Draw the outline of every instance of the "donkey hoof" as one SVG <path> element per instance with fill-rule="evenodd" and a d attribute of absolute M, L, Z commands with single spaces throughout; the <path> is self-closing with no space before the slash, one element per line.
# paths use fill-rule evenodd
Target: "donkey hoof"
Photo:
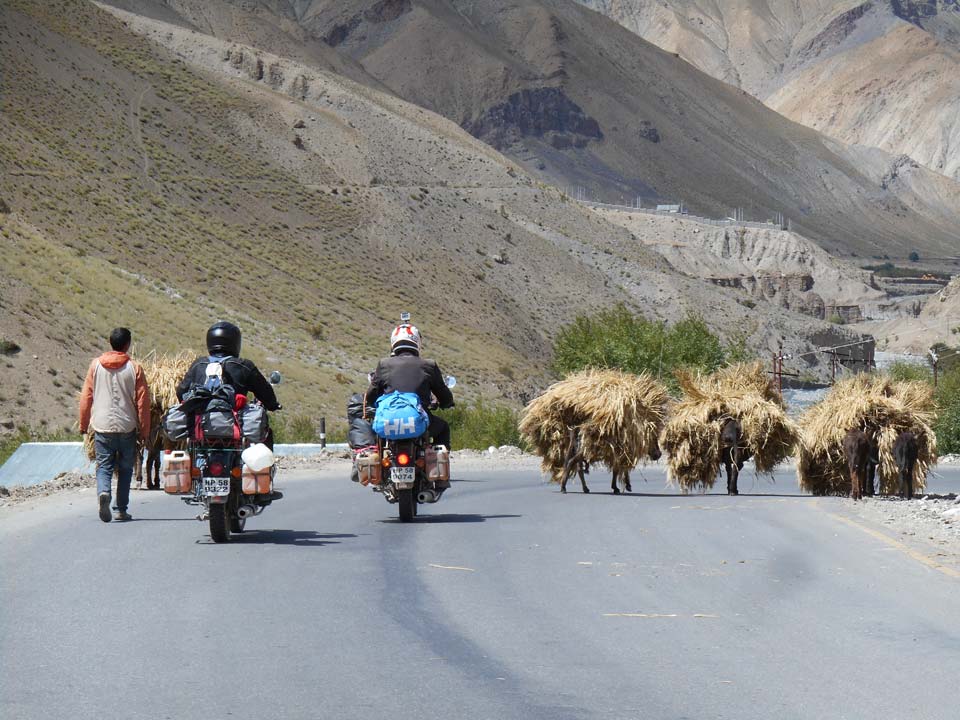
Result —
<path fill-rule="evenodd" d="M 620 492 L 619 488 L 614 488 L 613 490 L 613 494 L 618 495 L 620 494 Z"/>
<path fill-rule="evenodd" d="M 585 494 L 589 494 L 590 492 L 589 488 L 584 487 L 583 490 L 583 491 Z"/>
<path fill-rule="evenodd" d="M 567 492 L 565 488 L 561 488 L 560 491 L 561 494 L 566 494 L 566 492 Z"/>

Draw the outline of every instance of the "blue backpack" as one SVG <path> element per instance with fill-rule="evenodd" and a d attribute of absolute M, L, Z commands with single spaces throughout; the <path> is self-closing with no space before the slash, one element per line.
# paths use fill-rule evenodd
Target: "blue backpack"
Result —
<path fill-rule="evenodd" d="M 429 417 L 422 407 L 419 396 L 414 393 L 403 393 L 395 391 L 379 398 L 376 403 L 376 410 L 372 427 L 374 431 L 379 437 L 389 440 L 398 440 L 415 438 L 422 435 L 427 431 L 429 424 Z"/>

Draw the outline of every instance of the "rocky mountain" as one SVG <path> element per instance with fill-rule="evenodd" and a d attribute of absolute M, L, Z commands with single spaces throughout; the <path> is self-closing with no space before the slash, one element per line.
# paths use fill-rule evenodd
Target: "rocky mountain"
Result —
<path fill-rule="evenodd" d="M 243 22 L 205 20 L 201 25 L 224 40 L 256 43 L 251 30 L 239 35 L 230 28 L 296 24 L 311 40 L 320 40 L 396 95 L 442 115 L 499 150 L 540 180 L 563 187 L 585 186 L 590 197 L 627 202 L 640 195 L 646 203 L 681 202 L 698 214 L 723 217 L 739 206 L 752 218 L 762 220 L 780 213 L 792 220 L 795 228 L 835 254 L 903 256 L 903 237 L 913 237 L 926 255 L 951 255 L 960 241 L 960 209 L 920 197 L 901 198 L 897 191 L 865 176 L 849 157 L 846 147 L 783 118 L 749 96 L 711 78 L 604 17 L 569 0 L 336 0 L 283 1 L 113 0 L 117 7 L 161 7 L 189 24 L 218 11 L 232 19 L 245 12 Z"/>
<path fill-rule="evenodd" d="M 960 3 L 956 0 L 885 0 L 828 2 L 821 0 L 732 0 L 723 3 L 701 0 L 581 0 L 583 4 L 608 15 L 642 37 L 673 53 L 709 74 L 746 91 L 789 118 L 849 143 L 877 147 L 895 155 L 906 155 L 929 168 L 960 181 Z"/>
<path fill-rule="evenodd" d="M 121 323 L 133 329 L 137 356 L 200 347 L 206 327 L 217 318 L 232 319 L 244 329 L 244 354 L 287 377 L 280 391 L 289 416 L 341 418 L 346 395 L 364 386 L 366 373 L 384 350 L 398 311 L 409 310 L 426 335 L 427 351 L 460 379 L 459 395 L 515 398 L 546 383 L 551 340 L 566 319 L 620 302 L 651 318 L 676 319 L 695 311 L 720 333 L 742 335 L 761 356 L 780 340 L 795 351 L 854 335 L 773 302 L 754 302 L 742 289 L 712 285 L 675 268 L 638 234 L 539 182 L 494 149 L 436 114 L 335 71 L 298 52 L 295 59 L 211 35 L 176 16 L 126 14 L 81 0 L 10 0 L 0 5 L 0 113 L 0 351 L 5 368 L 0 386 L 1 424 L 70 425 L 87 361 L 103 348 L 108 330 Z"/>

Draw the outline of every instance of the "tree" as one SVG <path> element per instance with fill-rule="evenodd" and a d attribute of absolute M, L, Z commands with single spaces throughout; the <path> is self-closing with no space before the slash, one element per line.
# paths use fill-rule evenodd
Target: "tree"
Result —
<path fill-rule="evenodd" d="M 734 339 L 725 346 L 700 317 L 690 316 L 670 326 L 663 322 L 653 322 L 634 314 L 622 304 L 592 316 L 581 315 L 559 332 L 554 345 L 554 370 L 561 375 L 587 368 L 613 368 L 635 373 L 647 372 L 675 387 L 673 370 L 681 367 L 708 372 L 714 371 L 730 360 L 739 361 L 749 358 L 743 335 Z"/>
<path fill-rule="evenodd" d="M 908 257 L 911 262 L 918 262 L 920 259 L 919 253 L 916 251 L 911 251 Z"/>

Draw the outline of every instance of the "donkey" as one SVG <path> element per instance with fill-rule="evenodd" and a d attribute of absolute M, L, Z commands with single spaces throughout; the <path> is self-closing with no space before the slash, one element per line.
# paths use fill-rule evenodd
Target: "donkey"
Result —
<path fill-rule="evenodd" d="M 721 427 L 720 436 L 721 461 L 725 469 L 727 480 L 727 495 L 738 495 L 738 481 L 739 473 L 742 469 L 745 461 L 752 457 L 752 451 L 743 444 L 743 436 L 742 427 L 739 421 L 733 418 L 727 418 Z"/>
<path fill-rule="evenodd" d="M 871 442 L 868 434 L 858 428 L 851 428 L 843 438 L 843 455 L 847 463 L 847 469 L 850 474 L 850 497 L 855 500 L 860 500 L 865 494 L 873 496 L 873 477 L 876 472 L 876 459 L 877 453 L 876 444 Z"/>
<path fill-rule="evenodd" d="M 578 473 L 583 492 L 588 494 L 590 491 L 585 481 L 585 474 L 589 474 L 590 469 L 589 464 L 584 458 L 579 428 L 573 427 L 567 427 L 566 449 L 564 455 L 564 463 L 562 471 L 560 492 L 565 494 L 567 482 L 574 472 Z"/>
<path fill-rule="evenodd" d="M 919 450 L 917 438 L 913 432 L 903 431 L 897 437 L 893 446 L 893 453 L 899 472 L 899 497 L 906 499 L 913 499 L 913 478 Z"/>
<path fill-rule="evenodd" d="M 154 406 L 151 410 L 151 431 L 145 444 L 138 441 L 137 452 L 136 480 L 138 488 L 142 487 L 143 483 L 144 470 L 143 453 L 146 452 L 146 490 L 160 490 L 160 476 L 161 458 L 164 451 L 176 449 L 187 449 L 184 441 L 171 442 L 167 440 L 162 428 L 162 421 L 165 410 Z"/>
<path fill-rule="evenodd" d="M 583 449 L 579 428 L 568 427 L 566 448 L 561 479 L 561 493 L 566 493 L 566 483 L 574 472 L 578 473 L 584 494 L 590 492 L 585 481 L 585 476 L 590 470 L 590 464 L 584 460 Z M 628 469 L 613 467 L 612 472 L 611 489 L 614 494 L 621 494 L 621 484 L 625 492 L 632 492 L 632 488 Z M 658 442 L 654 439 L 654 445 L 647 456 L 653 461 L 659 460 L 662 454 Z"/>

